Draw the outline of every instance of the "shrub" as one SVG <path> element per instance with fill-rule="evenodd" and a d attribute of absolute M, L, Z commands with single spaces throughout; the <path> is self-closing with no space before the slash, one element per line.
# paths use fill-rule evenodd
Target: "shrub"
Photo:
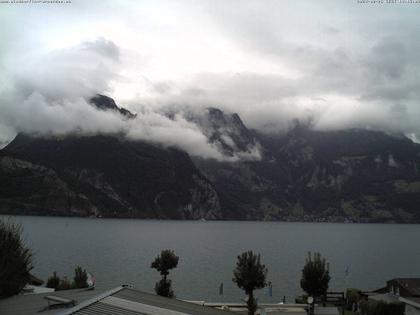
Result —
<path fill-rule="evenodd" d="M 22 230 L 21 226 L 10 221 L 5 221 L 0 219 L 0 297 L 5 297 L 14 295 L 20 293 L 23 288 L 30 280 L 30 270 L 32 270 L 32 253 L 30 249 L 28 249 L 21 238 Z"/>
<path fill-rule="evenodd" d="M 300 295 L 302 296 L 297 296 L 295 299 L 295 303 L 300 304 L 307 304 L 307 300 L 308 296 L 306 295 Z"/>
<path fill-rule="evenodd" d="M 52 288 L 57 289 L 60 283 L 60 279 L 57 275 L 55 271 L 52 276 L 48 278 L 46 286 L 48 288 Z"/>
<path fill-rule="evenodd" d="M 46 287 L 57 289 L 55 290 L 64 290 L 82 288 L 86 288 L 88 287 L 87 280 L 87 274 L 86 270 L 84 270 L 79 266 L 75 267 L 75 272 L 74 281 L 72 282 L 65 277 L 62 280 L 58 277 L 56 272 L 54 272 L 52 276 L 48 278 Z"/>
<path fill-rule="evenodd" d="M 361 292 L 360 290 L 351 288 L 352 289 L 347 289 L 346 294 L 346 307 L 348 310 L 352 310 L 354 302 L 357 305 L 361 298 Z"/>
<path fill-rule="evenodd" d="M 388 303 L 387 307 L 388 309 L 388 314 L 391 315 L 391 314 L 396 315 L 404 315 L 405 313 L 405 304 L 401 302 L 395 302 L 391 303 Z"/>
<path fill-rule="evenodd" d="M 83 269 L 79 266 L 77 266 L 75 270 L 74 283 L 74 287 L 77 288 L 86 288 L 88 287 L 87 282 L 87 274 L 86 270 L 81 270 Z"/>
<path fill-rule="evenodd" d="M 361 315 L 404 315 L 405 311 L 405 304 L 400 302 L 387 303 L 383 301 L 370 300 L 366 301 L 365 300 L 360 302 L 360 307 Z"/>
<path fill-rule="evenodd" d="M 174 293 L 171 287 L 171 280 L 166 279 L 161 279 L 160 281 L 156 283 L 155 287 L 155 291 L 158 295 L 171 298 L 174 297 Z"/>
<path fill-rule="evenodd" d="M 56 290 L 66 290 L 73 289 L 75 288 L 74 284 L 70 282 L 67 278 L 68 277 L 63 277 L 65 278 L 61 279 L 59 284 Z"/>

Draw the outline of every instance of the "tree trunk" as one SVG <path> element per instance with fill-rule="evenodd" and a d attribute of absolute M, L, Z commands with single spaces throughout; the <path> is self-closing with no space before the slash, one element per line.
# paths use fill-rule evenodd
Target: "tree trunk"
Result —
<path fill-rule="evenodd" d="M 253 291 L 252 290 L 249 294 L 247 304 L 248 311 L 248 315 L 254 315 L 257 308 L 257 304 L 255 300 L 253 295 Z"/>

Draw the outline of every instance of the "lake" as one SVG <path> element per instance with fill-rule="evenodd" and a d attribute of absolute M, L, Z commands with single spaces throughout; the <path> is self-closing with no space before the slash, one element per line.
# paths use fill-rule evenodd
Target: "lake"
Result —
<path fill-rule="evenodd" d="M 213 301 L 238 301 L 245 296 L 231 280 L 237 254 L 250 249 L 261 254 L 261 259 L 268 269 L 268 279 L 273 284 L 273 297 L 269 298 L 267 288 L 257 292 L 260 301 L 280 301 L 285 295 L 288 302 L 301 293 L 300 284 L 301 271 L 308 251 L 319 251 L 329 262 L 331 275 L 330 290 L 342 290 L 347 287 L 355 287 L 365 290 L 376 289 L 385 285 L 386 280 L 397 277 L 420 277 L 420 225 L 305 223 L 213 221 L 162 221 L 154 220 L 67 218 L 19 216 L 12 218 L 23 225 L 25 242 L 35 251 L 33 274 L 45 280 L 55 271 L 61 276 L 73 277 L 75 267 L 79 265 L 95 275 L 98 287 L 110 288 L 123 284 L 131 284 L 142 290 L 153 292 L 154 284 L 159 278 L 158 272 L 149 266 L 161 249 L 173 249 L 180 258 L 178 267 L 169 273 L 177 298 Z M 224 296 L 219 296 L 220 282 L 224 282 Z"/>

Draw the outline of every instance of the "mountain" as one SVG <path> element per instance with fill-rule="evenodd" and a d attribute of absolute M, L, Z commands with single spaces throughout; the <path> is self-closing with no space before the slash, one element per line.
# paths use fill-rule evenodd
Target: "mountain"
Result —
<path fill-rule="evenodd" d="M 227 114 L 216 108 L 207 108 L 203 115 L 195 116 L 189 116 L 189 120 L 195 123 L 202 131 L 206 136 L 209 142 L 217 146 L 220 152 L 221 152 L 230 160 L 239 159 L 248 157 L 248 159 L 256 159 L 260 157 L 255 155 L 256 151 L 258 151 L 259 144 L 254 132 L 248 129 L 236 113 L 231 114 Z"/>
<path fill-rule="evenodd" d="M 121 107 L 118 107 L 113 99 L 109 97 L 99 94 L 96 95 L 90 99 L 90 103 L 94 105 L 97 108 L 101 110 L 108 111 L 113 111 L 118 113 L 125 117 L 127 119 L 132 119 L 136 117 L 137 115 L 132 113 L 126 109 Z"/>
<path fill-rule="evenodd" d="M 0 213 L 180 219 L 216 219 L 357 222 L 420 222 L 420 146 L 403 136 L 378 131 L 357 129 L 326 131 L 319 131 L 298 123 L 286 133 L 266 134 L 249 129 L 237 114 L 224 112 L 216 108 L 208 108 L 204 113 L 187 115 L 186 119 L 195 124 L 209 140 L 226 158 L 219 161 L 190 156 L 179 149 L 162 147 L 151 143 L 128 140 L 121 134 L 106 134 L 91 136 L 76 135 L 41 137 L 20 134 L 0 152 Z M 91 99 L 91 104 L 101 110 L 114 111 L 126 119 L 134 119 L 136 115 L 119 106 L 112 99 L 100 94 Z"/>
<path fill-rule="evenodd" d="M 210 161 L 198 159 L 194 160 L 200 169 L 213 183 L 219 195 L 225 216 L 232 219 L 240 218 L 266 220 L 305 221 L 320 221 L 393 222 L 420 222 L 420 145 L 414 143 L 408 138 L 376 131 L 355 129 L 335 131 L 317 131 L 298 124 L 286 133 L 276 134 L 255 134 L 264 156 L 260 160 L 231 163 Z"/>
<path fill-rule="evenodd" d="M 66 137 L 34 137 L 20 133 L 10 144 L 0 151 L 0 212 L 22 214 L 67 215 L 121 217 L 200 219 L 198 218 L 217 219 L 222 217 L 218 197 L 212 185 L 194 165 L 188 154 L 176 149 L 167 149 L 148 143 L 137 141 L 129 141 L 120 135 L 106 135 L 86 136 L 70 135 Z M 129 119 L 135 116 L 126 110 L 118 108 L 110 98 L 99 96 L 91 100 L 93 104 L 102 110 L 115 110 Z"/>

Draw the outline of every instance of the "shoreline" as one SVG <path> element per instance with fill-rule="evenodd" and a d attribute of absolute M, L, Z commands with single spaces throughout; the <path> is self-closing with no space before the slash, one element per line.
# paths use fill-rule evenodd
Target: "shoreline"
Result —
<path fill-rule="evenodd" d="M 61 215 L 41 214 L 26 214 L 4 213 L 0 213 L 0 218 L 1 216 L 10 217 L 38 217 L 61 218 L 70 218 L 93 219 L 107 219 L 130 220 L 148 221 L 187 222 L 247 222 L 256 223 L 260 222 L 281 223 L 313 223 L 336 224 L 358 224 L 362 225 L 367 224 L 390 225 L 420 225 L 420 222 L 398 222 L 364 221 L 345 221 L 311 220 L 272 220 L 244 219 L 206 219 L 198 218 L 200 219 L 162 218 L 148 218 L 132 216 L 102 216 L 98 217 L 94 216 Z"/>

